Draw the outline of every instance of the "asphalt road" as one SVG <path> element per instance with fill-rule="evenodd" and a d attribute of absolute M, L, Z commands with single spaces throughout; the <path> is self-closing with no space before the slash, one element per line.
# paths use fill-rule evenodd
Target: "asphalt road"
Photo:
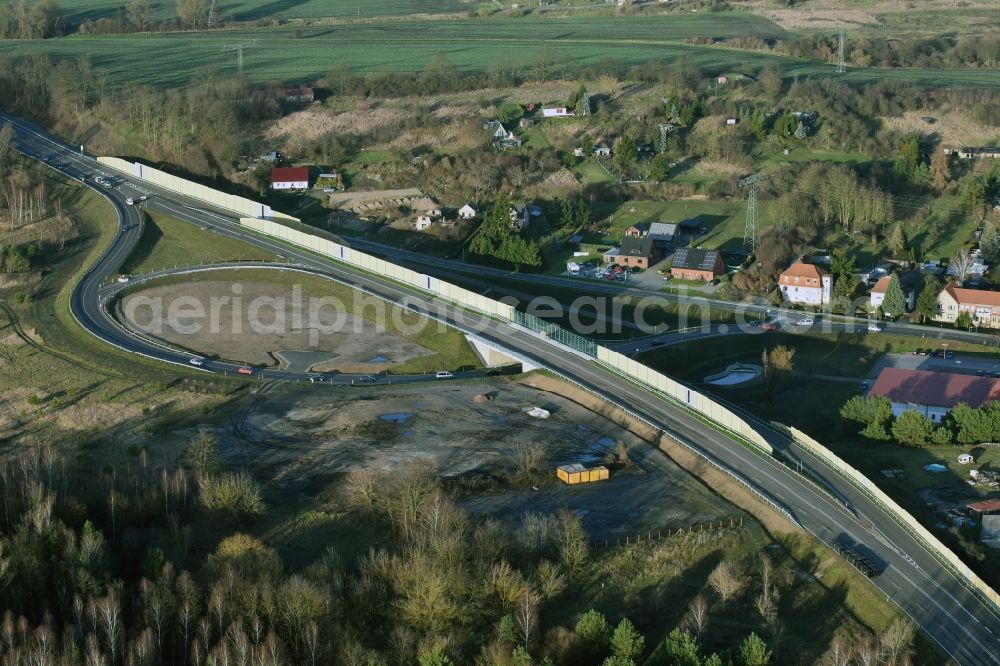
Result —
<path fill-rule="evenodd" d="M 1000 619 L 996 608 L 979 598 L 900 525 L 859 490 L 803 452 L 781 434 L 761 423 L 760 432 L 778 452 L 810 472 L 815 482 L 772 458 L 763 456 L 706 425 L 686 411 L 607 371 L 596 363 L 519 328 L 470 314 L 419 292 L 368 274 L 354 273 L 353 268 L 259 236 L 240 228 L 231 215 L 153 188 L 146 183 L 135 183 L 118 188 L 150 195 L 148 204 L 197 225 L 214 227 L 217 231 L 278 253 L 307 270 L 338 279 L 415 310 L 426 311 L 464 331 L 471 332 L 559 374 L 662 429 L 714 463 L 738 477 L 785 510 L 799 525 L 821 540 L 851 544 L 885 569 L 872 582 L 960 665 L 1000 665 Z M 83 326 L 96 336 L 125 349 L 172 363 L 187 364 L 191 356 L 159 348 L 118 328 L 101 309 L 101 284 L 112 275 L 136 242 L 140 230 L 137 212 L 124 204 L 121 191 L 97 188 L 89 178 L 87 184 L 101 190 L 110 199 L 122 221 L 113 244 L 81 281 L 73 293 L 72 310 Z M 96 162 L 44 137 L 32 125 L 13 119 L 19 149 L 27 155 L 43 160 L 70 177 L 93 176 L 102 169 Z M 286 379 L 279 372 L 268 371 L 267 378 Z M 205 365 L 208 370 L 230 369 Z"/>

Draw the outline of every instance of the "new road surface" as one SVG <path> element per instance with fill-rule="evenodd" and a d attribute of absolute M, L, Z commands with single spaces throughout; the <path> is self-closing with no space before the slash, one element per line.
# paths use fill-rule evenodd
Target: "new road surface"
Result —
<path fill-rule="evenodd" d="M 350 266 L 251 233 L 239 226 L 233 215 L 115 173 L 123 183 L 116 189 L 96 186 L 92 178 L 103 170 L 94 160 L 45 136 L 36 127 L 18 119 L 8 118 L 15 130 L 18 149 L 27 156 L 46 161 L 52 167 L 101 191 L 112 203 L 120 219 L 118 232 L 109 248 L 81 280 L 73 293 L 72 310 L 82 326 L 99 338 L 121 348 L 170 363 L 188 364 L 190 355 L 159 347 L 118 327 L 102 309 L 101 285 L 114 275 L 140 234 L 139 214 L 123 203 L 125 196 L 148 195 L 147 204 L 198 226 L 210 226 L 220 232 L 280 254 L 299 268 L 340 280 L 393 302 L 428 313 L 560 375 L 655 426 L 738 478 L 783 509 L 793 521 L 824 542 L 838 541 L 862 552 L 884 572 L 871 581 L 960 665 L 1000 665 L 1000 618 L 997 610 L 940 561 L 913 533 L 848 481 L 814 459 L 778 432 L 760 423 L 760 432 L 781 456 L 797 464 L 789 466 L 738 443 L 729 436 L 709 426 L 692 413 L 584 357 L 524 329 L 474 315 L 420 292 L 369 274 L 359 273 Z M 267 378 L 286 379 L 280 372 L 267 371 Z M 232 369 L 205 364 L 209 370 Z"/>

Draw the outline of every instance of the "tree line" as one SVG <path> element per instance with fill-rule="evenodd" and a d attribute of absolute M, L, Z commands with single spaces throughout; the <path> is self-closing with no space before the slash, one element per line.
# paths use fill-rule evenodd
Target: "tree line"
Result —
<path fill-rule="evenodd" d="M 965 445 L 1000 441 L 1000 403 L 989 403 L 977 408 L 961 403 L 952 408 L 940 423 L 936 423 L 918 411 L 909 409 L 894 417 L 890 400 L 883 396 L 858 396 L 851 397 L 840 409 L 840 415 L 844 420 L 863 426 L 858 433 L 867 439 L 878 441 L 894 440 L 901 444 L 913 446 L 942 446 L 954 443 Z"/>

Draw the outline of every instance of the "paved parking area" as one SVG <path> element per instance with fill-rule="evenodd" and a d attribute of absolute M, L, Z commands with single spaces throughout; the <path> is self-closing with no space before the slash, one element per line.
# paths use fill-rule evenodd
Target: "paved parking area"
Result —
<path fill-rule="evenodd" d="M 994 376 L 1000 377 L 1000 357 L 994 358 L 979 358 L 956 353 L 952 359 L 904 353 L 900 354 L 888 354 L 878 361 L 868 376 L 875 378 L 883 368 L 890 367 L 905 369 L 944 372 L 975 375 L 979 371 L 994 373 Z"/>

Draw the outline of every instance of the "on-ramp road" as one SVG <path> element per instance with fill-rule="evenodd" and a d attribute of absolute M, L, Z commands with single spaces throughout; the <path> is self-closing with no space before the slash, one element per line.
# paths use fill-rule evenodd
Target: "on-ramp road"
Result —
<path fill-rule="evenodd" d="M 419 292 L 372 275 L 359 273 L 348 266 L 251 233 L 233 222 L 233 215 L 128 178 L 127 191 L 147 193 L 151 205 L 199 226 L 212 226 L 218 231 L 280 254 L 306 270 L 333 277 L 413 309 L 425 311 L 554 371 L 653 424 L 718 465 L 736 475 L 786 510 L 793 520 L 822 541 L 838 540 L 856 545 L 886 569 L 872 582 L 959 664 L 1000 666 L 1000 620 L 997 609 L 970 589 L 903 526 L 851 484 L 807 455 L 781 434 L 761 424 L 760 431 L 776 450 L 801 464 L 819 483 L 807 479 L 774 459 L 758 454 L 705 424 L 686 411 L 585 358 L 553 344 L 528 331 L 471 314 Z M 115 272 L 139 234 L 138 213 L 122 203 L 123 194 L 103 188 L 122 221 L 112 245 L 83 278 L 73 293 L 73 310 L 83 326 L 98 337 L 129 350 L 173 363 L 187 363 L 189 357 L 158 348 L 113 326 L 109 330 L 100 303 L 100 285 Z M 103 169 L 97 162 L 45 136 L 31 124 L 10 117 L 21 153 L 43 160 L 69 177 L 92 176 Z"/>

